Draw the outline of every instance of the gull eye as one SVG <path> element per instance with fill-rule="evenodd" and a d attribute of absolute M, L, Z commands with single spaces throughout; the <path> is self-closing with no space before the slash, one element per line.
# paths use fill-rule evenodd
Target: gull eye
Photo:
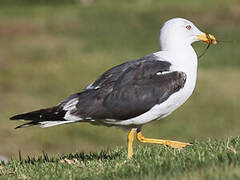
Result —
<path fill-rule="evenodd" d="M 192 27 L 189 25 L 188 26 L 187 24 L 186 29 L 191 30 Z"/>

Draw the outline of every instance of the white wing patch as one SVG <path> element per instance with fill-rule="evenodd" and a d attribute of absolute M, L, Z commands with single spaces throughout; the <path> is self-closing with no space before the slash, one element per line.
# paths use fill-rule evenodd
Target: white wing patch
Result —
<path fill-rule="evenodd" d="M 170 71 L 165 71 L 163 72 L 157 72 L 156 75 L 162 75 L 167 74 L 172 72 Z"/>

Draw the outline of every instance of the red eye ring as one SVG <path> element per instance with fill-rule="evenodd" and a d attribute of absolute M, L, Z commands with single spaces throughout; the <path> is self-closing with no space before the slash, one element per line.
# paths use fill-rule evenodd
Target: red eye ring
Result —
<path fill-rule="evenodd" d="M 191 30 L 192 26 L 191 28 L 191 25 L 188 25 L 187 24 L 186 29 Z"/>

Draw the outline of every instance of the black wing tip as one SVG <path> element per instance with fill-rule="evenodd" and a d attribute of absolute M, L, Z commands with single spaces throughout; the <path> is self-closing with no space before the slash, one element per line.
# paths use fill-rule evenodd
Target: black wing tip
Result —
<path fill-rule="evenodd" d="M 13 116 L 8 119 L 12 120 L 16 120 L 19 119 L 15 116 Z"/>
<path fill-rule="evenodd" d="M 16 127 L 13 129 L 17 129 L 22 128 L 23 125 L 20 125 Z"/>
<path fill-rule="evenodd" d="M 24 128 L 29 126 L 30 125 L 23 124 L 21 125 L 20 125 L 14 128 L 15 129 Z"/>
<path fill-rule="evenodd" d="M 35 122 L 31 121 L 33 122 L 26 123 L 18 126 L 13 129 L 15 129 L 24 128 L 36 125 L 40 124 L 38 123 L 40 122 Z"/>
<path fill-rule="evenodd" d="M 12 120 L 29 120 L 26 115 L 29 113 L 24 113 L 26 114 L 20 114 L 13 116 L 8 119 Z M 14 128 L 15 129 L 23 128 L 39 124 L 38 121 L 33 121 L 23 124 L 20 125 Z"/>
<path fill-rule="evenodd" d="M 11 120 L 19 120 L 25 118 L 23 116 L 26 114 L 18 114 L 20 115 L 16 115 L 9 118 Z"/>

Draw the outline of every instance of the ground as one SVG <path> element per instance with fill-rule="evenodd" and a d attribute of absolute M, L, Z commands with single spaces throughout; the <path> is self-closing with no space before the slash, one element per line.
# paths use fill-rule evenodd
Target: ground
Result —
<path fill-rule="evenodd" d="M 79 153 L 50 157 L 43 152 L 42 156 L 37 158 L 29 157 L 26 159 L 22 159 L 21 155 L 19 155 L 19 160 L 12 160 L 10 163 L 0 166 L 0 177 L 2 174 L 3 179 L 73 179 L 136 179 L 170 179 L 195 180 L 236 179 L 240 179 L 240 137 L 236 137 L 223 140 L 216 140 L 210 139 L 204 142 L 193 141 L 193 145 L 181 150 L 174 150 L 170 148 L 150 145 L 148 146 L 137 146 L 133 159 L 127 159 L 126 149 L 122 147 L 107 150 L 89 154 Z"/>

